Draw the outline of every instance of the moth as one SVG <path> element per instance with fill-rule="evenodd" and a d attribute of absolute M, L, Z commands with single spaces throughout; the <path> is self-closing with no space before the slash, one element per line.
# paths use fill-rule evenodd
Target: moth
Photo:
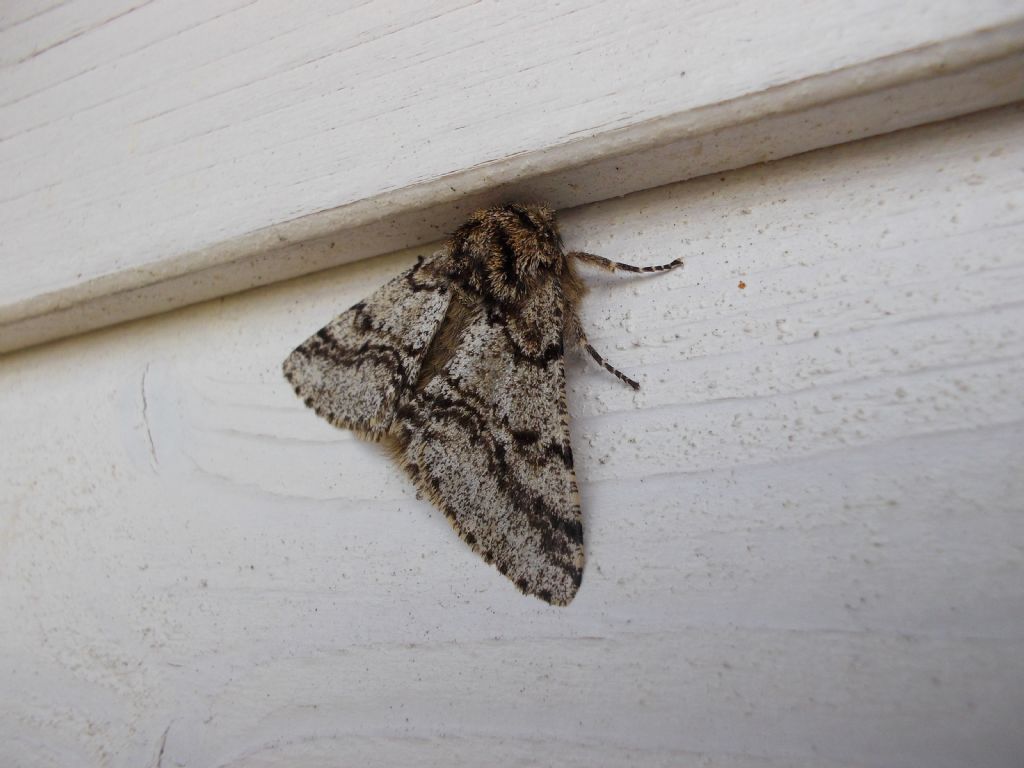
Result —
<path fill-rule="evenodd" d="M 585 289 L 575 270 L 576 261 L 613 271 L 644 273 L 668 271 L 682 264 L 681 258 L 659 266 L 637 267 L 583 252 L 565 252 L 552 210 L 542 205 L 512 203 L 475 212 L 441 248 L 339 316 L 300 345 L 284 361 L 283 372 L 305 404 L 330 423 L 384 444 L 421 493 L 443 512 L 461 538 L 524 592 L 554 605 L 568 605 L 581 585 L 584 562 L 583 529 L 570 440 L 564 365 L 565 348 L 583 348 L 608 371 L 636 390 L 640 385 L 606 362 L 587 340 L 577 311 Z"/>

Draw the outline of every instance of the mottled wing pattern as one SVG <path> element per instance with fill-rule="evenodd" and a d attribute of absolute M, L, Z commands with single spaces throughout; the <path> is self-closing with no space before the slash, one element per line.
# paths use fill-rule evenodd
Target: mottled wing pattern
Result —
<path fill-rule="evenodd" d="M 451 295 L 448 279 L 436 275 L 432 267 L 437 257 L 422 261 L 335 319 L 296 348 L 284 362 L 284 373 L 300 397 L 319 415 L 335 425 L 354 430 L 372 439 L 379 439 L 387 433 L 398 407 L 410 394 L 417 381 L 426 351 L 445 316 Z"/>
<path fill-rule="evenodd" d="M 397 414 L 392 430 L 399 458 L 418 488 L 441 508 L 462 538 L 525 592 L 560 606 L 571 601 L 580 584 L 584 559 L 581 515 L 568 427 L 562 336 L 566 307 L 560 283 L 552 276 L 530 291 L 513 313 L 482 306 L 463 331 L 448 361 Z"/>

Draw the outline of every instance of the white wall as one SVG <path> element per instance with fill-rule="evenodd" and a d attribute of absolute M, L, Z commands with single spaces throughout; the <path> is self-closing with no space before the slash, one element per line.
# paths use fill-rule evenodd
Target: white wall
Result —
<path fill-rule="evenodd" d="M 580 595 L 567 610 L 524 597 L 468 550 L 377 449 L 321 422 L 299 403 L 279 374 L 280 360 L 306 335 L 410 263 L 414 253 L 401 253 L 5 357 L 0 362 L 0 764 L 26 766 L 628 765 L 789 766 L 1017 766 L 1024 748 L 1024 466 L 1024 304 L 1024 112 L 1018 106 L 639 194 L 563 215 L 568 245 L 646 264 L 686 255 L 685 270 L 644 280 L 592 274 L 584 316 L 594 343 L 645 387 L 637 395 L 584 359 L 572 358 L 569 397 L 587 533 L 588 565 Z"/>

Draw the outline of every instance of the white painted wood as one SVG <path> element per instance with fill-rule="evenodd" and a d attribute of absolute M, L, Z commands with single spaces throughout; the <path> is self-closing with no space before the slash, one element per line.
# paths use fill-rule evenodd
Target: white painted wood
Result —
<path fill-rule="evenodd" d="M 1017 0 L 981 0 L 971 3 L 782 0 L 768 7 L 756 0 L 605 2 L 470 2 L 260 3 L 226 0 L 159 3 L 136 0 L 78 1 L 33 11 L 14 5 L 0 25 L 0 174 L 6 183 L 0 204 L 0 351 L 22 347 L 435 239 L 473 207 L 503 196 L 538 197 L 564 208 L 1024 98 L 1024 6 Z"/>
<path fill-rule="evenodd" d="M 587 533 L 588 565 L 581 593 L 568 610 L 523 597 L 465 547 L 377 449 L 319 421 L 296 400 L 279 373 L 280 360 L 304 336 L 413 261 L 410 251 L 9 356 L 0 365 L 0 764 L 26 766 L 644 765 L 932 768 L 1017 766 L 1024 751 L 1024 469 L 1020 450 L 1024 436 L 1024 109 L 1017 106 L 571 210 L 562 219 L 569 245 L 648 264 L 684 253 L 686 269 L 646 280 L 592 274 L 583 316 L 595 344 L 645 386 L 636 395 L 583 358 L 571 358 L 569 399 Z"/>

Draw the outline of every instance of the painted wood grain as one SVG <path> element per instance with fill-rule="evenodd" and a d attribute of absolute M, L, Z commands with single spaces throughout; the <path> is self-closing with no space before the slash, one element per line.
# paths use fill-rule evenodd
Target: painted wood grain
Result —
<path fill-rule="evenodd" d="M 22 347 L 432 240 L 475 207 L 501 195 L 544 197 L 560 209 L 1024 98 L 1024 6 L 1007 0 L 942 4 L 784 0 L 766 8 L 754 0 L 612 3 L 601 1 L 484 3 L 462 0 L 414 4 L 388 0 L 354 3 L 77 1 L 35 10 L 12 6 L 0 26 L 0 171 L 7 185 L 0 198 L 0 351 Z"/>
<path fill-rule="evenodd" d="M 279 372 L 280 360 L 305 336 L 414 260 L 405 252 L 6 357 L 0 367 L 0 616 L 0 763 L 27 766 L 560 765 L 900 767 L 1016 766 L 1024 747 L 1020 725 L 1024 686 L 1024 389 L 1024 192 L 1024 109 L 994 111 L 567 211 L 561 216 L 568 245 L 646 264 L 686 255 L 684 270 L 644 280 L 592 274 L 583 316 L 595 346 L 644 385 L 636 394 L 580 356 L 571 359 L 569 400 L 584 509 L 589 564 L 579 596 L 568 610 L 524 598 L 466 548 L 378 450 L 318 420 L 295 399 Z"/>

